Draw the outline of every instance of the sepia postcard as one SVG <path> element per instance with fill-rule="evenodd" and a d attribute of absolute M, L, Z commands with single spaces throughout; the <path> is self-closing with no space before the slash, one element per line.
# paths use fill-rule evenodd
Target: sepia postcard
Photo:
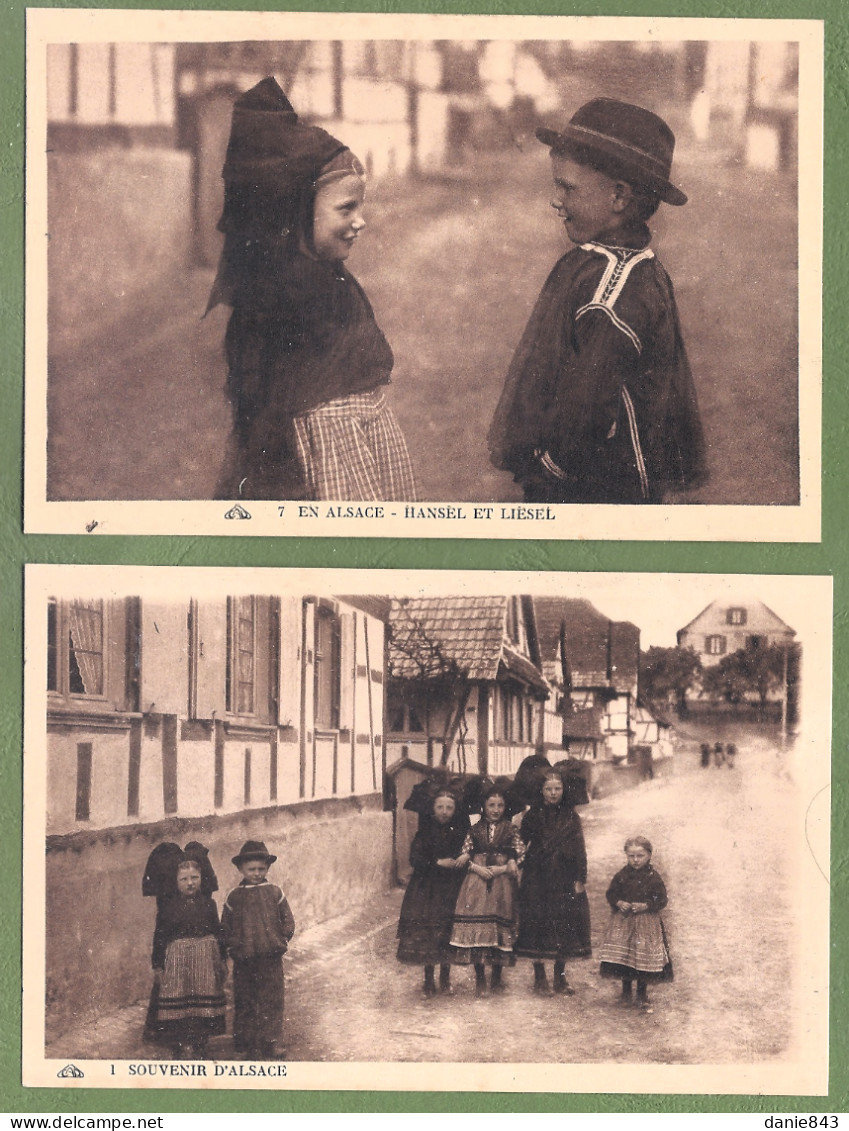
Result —
<path fill-rule="evenodd" d="M 25 531 L 32 533 L 817 542 L 820 538 L 823 44 L 822 20 L 29 9 L 27 15 L 27 179 Z M 328 201 L 352 212 L 338 233 L 323 209 Z"/>
<path fill-rule="evenodd" d="M 820 1096 L 828 1093 L 829 850 L 832 587 L 830 577 L 777 575 L 201 568 L 29 565 L 26 572 L 23 1084 L 41 1088 L 297 1089 Z"/>

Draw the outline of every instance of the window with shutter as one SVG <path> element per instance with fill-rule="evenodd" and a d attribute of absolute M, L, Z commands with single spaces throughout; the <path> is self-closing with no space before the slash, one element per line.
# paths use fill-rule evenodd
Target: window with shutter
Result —
<path fill-rule="evenodd" d="M 226 691 L 227 709 L 229 713 L 242 716 L 253 716 L 256 709 L 256 599 L 252 596 L 229 598 L 227 608 L 227 637 L 228 647 L 226 677 Z"/>
<path fill-rule="evenodd" d="M 78 599 L 66 600 L 49 599 L 47 607 L 47 689 L 55 705 L 62 699 L 67 707 L 127 710 L 128 601 L 107 602 L 100 599 Z"/>
<path fill-rule="evenodd" d="M 340 681 L 340 626 L 339 617 L 330 608 L 320 607 L 316 610 L 315 633 L 315 667 L 314 674 L 315 696 L 315 715 L 316 725 L 321 729 L 337 729 L 339 725 Z"/>

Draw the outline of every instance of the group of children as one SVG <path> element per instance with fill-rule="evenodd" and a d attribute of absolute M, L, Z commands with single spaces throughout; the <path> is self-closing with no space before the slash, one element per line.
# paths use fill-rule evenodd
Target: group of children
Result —
<path fill-rule="evenodd" d="M 395 361 L 368 299 L 344 263 L 362 230 L 366 171 L 351 150 L 321 128 L 303 124 L 275 79 L 268 77 L 236 100 L 224 169 L 223 251 L 208 310 L 222 301 L 232 308 L 225 339 L 233 429 L 215 497 L 414 500 L 416 487 L 405 439 L 384 395 Z M 651 110 L 599 97 L 579 109 L 561 132 L 540 128 L 535 136 L 551 150 L 555 210 L 573 247 L 554 266 L 514 354 L 488 436 L 491 462 L 514 475 L 528 501 L 563 503 L 659 503 L 668 492 L 692 489 L 706 481 L 705 442 L 671 282 L 651 249 L 648 222 L 662 202 L 680 207 L 688 198 L 669 180 L 675 139 L 667 124 Z"/>
<path fill-rule="evenodd" d="M 143 894 L 157 897 L 157 910 L 152 953 L 154 980 L 145 1028 L 145 1039 L 169 1043 L 175 1059 L 203 1059 L 209 1038 L 225 1033 L 225 984 L 228 958 L 232 959 L 234 1008 L 233 1037 L 235 1051 L 253 1059 L 274 1059 L 281 1056 L 284 999 L 283 958 L 296 926 L 285 893 L 267 879 L 268 868 L 277 860 L 261 841 L 247 841 L 232 862 L 244 878 L 227 896 L 220 919 L 212 894 L 219 886 L 205 847 L 194 841 L 183 849 L 170 842 L 155 847 L 148 860 L 143 881 Z"/>
<path fill-rule="evenodd" d="M 589 905 L 586 893 L 587 859 L 581 822 L 574 806 L 587 801 L 583 781 L 552 767 L 537 776 L 537 789 L 519 824 L 511 818 L 522 808 L 512 787 L 491 783 L 480 800 L 480 819 L 472 825 L 458 788 L 439 787 L 428 810 L 420 813 L 420 824 L 409 853 L 413 872 L 406 889 L 399 920 L 397 956 L 400 962 L 424 967 L 423 997 L 452 994 L 451 965 L 474 966 L 476 997 L 504 993 L 503 971 L 521 957 L 532 959 L 534 971 L 533 992 L 545 996 L 574 994 L 566 976 L 566 960 L 591 954 Z M 652 845 L 639 835 L 625 842 L 627 864 L 613 879 L 606 894 L 612 915 L 601 950 L 601 976 L 622 979 L 622 997 L 630 1001 L 636 980 L 638 1004 L 648 1008 L 647 982 L 672 980 L 672 969 L 661 913 L 668 900 L 663 880 L 651 865 Z M 545 961 L 553 961 L 552 982 L 548 980 Z"/>
<path fill-rule="evenodd" d="M 584 782 L 552 767 L 536 775 L 537 793 L 518 824 L 511 819 L 522 807 L 509 787 L 489 782 L 479 800 L 480 818 L 474 825 L 455 787 L 437 788 L 421 817 L 410 855 L 413 871 L 403 899 L 398 928 L 398 960 L 424 967 L 423 996 L 452 995 L 451 965 L 474 966 L 476 997 L 504 993 L 503 970 L 522 956 L 533 960 L 535 994 L 572 996 L 565 961 L 591 953 L 589 907 L 586 893 L 587 859 L 581 822 L 574 806 L 587 801 Z M 267 877 L 276 858 L 261 841 L 248 840 L 231 860 L 243 879 L 226 897 L 220 918 L 212 895 L 219 887 L 205 845 L 162 843 L 149 854 L 142 885 L 143 895 L 155 896 L 157 909 L 152 951 L 154 977 L 144 1034 L 146 1041 L 167 1043 L 176 1059 L 203 1059 L 209 1038 L 225 1034 L 225 980 L 232 959 L 234 1051 L 250 1059 L 274 1059 L 283 1055 L 284 978 L 282 960 L 296 927 L 285 893 Z M 612 915 L 601 950 L 601 976 L 621 978 L 623 999 L 630 1000 L 635 979 L 638 1003 L 647 1007 L 647 982 L 672 979 L 672 970 L 661 913 L 668 900 L 663 880 L 651 865 L 652 845 L 639 835 L 625 842 L 627 865 L 614 877 L 606 894 Z M 553 961 L 553 981 L 547 978 L 545 961 Z"/>

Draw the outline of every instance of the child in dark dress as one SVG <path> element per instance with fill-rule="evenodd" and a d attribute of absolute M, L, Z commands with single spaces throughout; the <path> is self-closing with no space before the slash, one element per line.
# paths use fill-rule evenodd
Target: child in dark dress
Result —
<path fill-rule="evenodd" d="M 631 1002 L 633 980 L 637 982 L 637 1004 L 648 1010 L 647 982 L 672 981 L 673 974 L 664 927 L 660 913 L 667 904 L 667 894 L 663 880 L 651 865 L 652 845 L 644 836 L 628 838 L 624 846 L 628 864 L 614 876 L 606 895 L 611 908 L 611 919 L 602 945 L 600 970 L 602 977 L 622 979 L 622 999 Z"/>
<path fill-rule="evenodd" d="M 567 793 L 565 775 L 555 768 L 545 774 L 540 795 L 522 819 L 521 836 L 526 846 L 519 893 L 519 931 L 515 949 L 516 956 L 532 958 L 534 967 L 534 992 L 546 996 L 553 992 L 572 996 L 573 991 L 566 978 L 565 967 L 567 958 L 588 956 L 590 952 L 590 919 L 585 887 L 587 876 L 587 858 L 581 822 L 573 807 L 574 793 Z M 544 963 L 546 959 L 554 959 L 553 986 L 548 983 Z"/>
<path fill-rule="evenodd" d="M 415 500 L 415 485 L 406 443 L 384 394 L 395 360 L 362 287 L 344 265 L 363 227 L 364 168 L 349 148 L 322 129 L 302 123 L 276 81 L 269 76 L 239 98 L 234 105 L 230 138 L 224 167 L 225 197 L 219 228 L 226 235 L 220 266 L 207 309 L 223 302 L 233 307 L 224 342 L 229 370 L 227 391 L 233 408 L 233 430 L 216 492 L 217 498 Z"/>
<path fill-rule="evenodd" d="M 439 993 L 451 995 L 449 940 L 456 901 L 469 858 L 462 848 L 469 825 L 468 819 L 458 806 L 458 800 L 453 790 L 441 789 L 434 797 L 430 813 L 423 814 L 410 850 L 410 861 L 413 871 L 404 895 L 397 932 L 398 942 L 397 958 L 402 963 L 424 967 L 423 997 L 429 998 Z M 435 980 L 435 967 L 440 967 L 438 990 Z"/>
<path fill-rule="evenodd" d="M 268 852 L 263 842 L 247 841 L 232 862 L 243 875 L 242 883 L 228 894 L 222 914 L 222 927 L 228 952 L 233 960 L 234 1018 L 234 1046 L 237 1052 L 244 1052 L 252 1059 L 270 1059 L 282 1055 L 284 1007 L 284 981 L 282 958 L 295 931 L 295 921 L 282 889 L 266 880 L 269 868 L 278 858 Z"/>
<path fill-rule="evenodd" d="M 223 1034 L 225 1026 L 225 1002 L 223 987 L 226 971 L 226 955 L 217 909 L 210 895 L 203 892 L 202 866 L 188 855 L 175 862 L 175 891 L 159 898 L 152 953 L 152 963 L 157 991 L 151 1007 L 155 1017 L 148 1019 L 160 1038 L 171 1041 L 173 1056 L 178 1059 L 203 1059 L 209 1036 Z"/>
<path fill-rule="evenodd" d="M 456 963 L 474 965 L 476 977 L 476 996 L 481 997 L 486 993 L 485 966 L 491 966 L 490 993 L 504 992 L 502 977 L 503 967 L 515 965 L 514 947 L 517 929 L 516 890 L 519 864 L 524 854 L 524 846 L 518 831 L 506 814 L 507 800 L 503 787 L 493 785 L 484 793 L 482 819 L 467 833 L 463 850 L 470 862 L 458 896 L 451 935 L 451 950 Z"/>

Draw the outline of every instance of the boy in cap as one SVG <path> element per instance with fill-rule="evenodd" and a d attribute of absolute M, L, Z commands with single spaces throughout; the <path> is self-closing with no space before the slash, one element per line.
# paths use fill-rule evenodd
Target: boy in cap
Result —
<path fill-rule="evenodd" d="M 681 334 L 674 295 L 669 277 L 648 246 L 652 236 L 646 224 L 661 203 L 682 206 L 688 198 L 669 180 L 675 138 L 664 120 L 644 108 L 600 97 L 579 108 L 562 132 L 540 128 L 535 136 L 551 149 L 554 195 L 551 203 L 574 247 L 560 259 L 546 281 L 511 364 L 488 437 L 492 463 L 513 473 L 528 501 L 559 503 L 660 503 L 667 491 L 682 491 L 701 485 L 707 478 L 704 440 L 694 386 Z"/>
<path fill-rule="evenodd" d="M 233 960 L 234 1018 L 234 1050 L 247 1054 L 249 1059 L 268 1059 L 281 1056 L 284 1007 L 284 981 L 282 958 L 295 931 L 295 921 L 283 891 L 267 880 L 268 869 L 278 858 L 268 852 L 263 842 L 248 840 L 231 860 L 244 877 L 239 885 L 229 893 L 223 909 L 221 926 L 228 953 Z"/>
<path fill-rule="evenodd" d="M 222 301 L 232 307 L 224 344 L 229 370 L 227 391 L 233 408 L 233 430 L 216 492 L 218 498 L 290 499 L 415 500 L 415 483 L 405 440 L 384 395 L 395 360 L 363 289 L 343 264 L 364 226 L 365 170 L 351 150 L 323 129 L 302 123 L 277 82 L 268 76 L 234 103 L 230 138 L 222 175 L 225 183 L 224 208 L 218 227 L 226 237 L 207 311 Z"/>

